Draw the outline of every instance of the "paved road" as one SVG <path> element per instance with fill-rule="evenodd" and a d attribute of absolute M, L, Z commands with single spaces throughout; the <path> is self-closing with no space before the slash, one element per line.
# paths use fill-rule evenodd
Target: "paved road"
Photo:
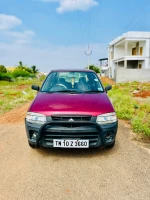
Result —
<path fill-rule="evenodd" d="M 81 199 L 92 200 L 150 200 L 150 156 L 149 152 L 130 140 L 129 133 L 129 129 L 120 122 L 116 146 L 111 150 L 102 150 L 96 149 L 78 150 L 40 149 L 36 150 L 32 149 L 28 146 L 23 122 L 13 123 L 0 125 L 0 200 L 43 200 L 77 200 Z"/>

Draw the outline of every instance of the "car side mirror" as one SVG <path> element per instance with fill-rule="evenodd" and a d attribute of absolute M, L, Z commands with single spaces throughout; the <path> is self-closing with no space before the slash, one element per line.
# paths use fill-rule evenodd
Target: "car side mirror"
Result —
<path fill-rule="evenodd" d="M 36 85 L 32 85 L 31 87 L 34 91 L 35 90 L 39 91 L 40 89 L 40 87 Z"/>
<path fill-rule="evenodd" d="M 112 86 L 110 85 L 105 87 L 105 91 L 107 92 L 112 89 Z"/>

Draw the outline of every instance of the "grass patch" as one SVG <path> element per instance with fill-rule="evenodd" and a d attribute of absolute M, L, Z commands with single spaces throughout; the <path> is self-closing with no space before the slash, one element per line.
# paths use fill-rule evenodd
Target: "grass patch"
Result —
<path fill-rule="evenodd" d="M 121 119 L 128 120 L 130 123 L 134 132 L 141 134 L 150 138 L 150 105 L 147 100 L 147 104 L 144 98 L 143 102 L 142 100 L 138 101 L 138 99 L 134 97 L 133 92 L 135 90 L 146 91 L 150 91 L 150 84 L 148 83 L 143 83 L 133 82 L 129 82 L 127 83 L 123 83 L 114 85 L 113 88 L 108 94 L 113 104 L 117 114 L 118 118 Z"/>
<path fill-rule="evenodd" d="M 130 95 L 124 93 L 122 90 L 118 89 L 114 88 L 116 89 L 113 89 L 113 90 L 109 92 L 109 96 L 115 108 L 118 118 L 121 119 L 129 120 L 133 118 L 132 117 L 135 111 L 134 105 L 136 104 L 136 101 L 133 100 Z"/>
<path fill-rule="evenodd" d="M 141 112 L 137 112 L 139 113 L 135 116 L 134 117 L 131 121 L 131 124 L 133 128 L 134 132 L 139 133 L 139 134 L 142 133 L 146 136 L 150 137 L 150 114 L 145 113 L 144 111 L 139 111 Z"/>
<path fill-rule="evenodd" d="M 2 114 L 10 110 L 19 106 L 23 103 L 27 102 L 33 99 L 37 93 L 37 91 L 32 90 L 31 87 L 32 84 L 40 85 L 41 87 L 42 82 L 41 80 L 34 78 L 35 79 L 27 78 L 23 78 L 23 80 L 17 79 L 14 82 L 0 81 L 0 114 Z"/>
<path fill-rule="evenodd" d="M 0 72 L 0 80 L 1 80 L 10 81 L 8 82 L 12 81 L 12 77 L 10 73 L 4 73 Z"/>

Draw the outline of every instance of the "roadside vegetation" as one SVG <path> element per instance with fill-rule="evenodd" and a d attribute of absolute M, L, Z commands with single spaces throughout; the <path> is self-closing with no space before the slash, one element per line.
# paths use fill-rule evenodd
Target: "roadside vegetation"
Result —
<path fill-rule="evenodd" d="M 33 100 L 37 92 L 32 90 L 31 89 L 31 85 L 34 84 L 41 85 L 43 80 L 44 80 L 45 76 L 41 76 L 37 75 L 38 73 L 38 69 L 34 66 L 30 67 L 30 68 L 22 64 L 22 62 L 19 62 L 19 64 L 15 69 L 14 71 L 10 72 L 2 65 L 0 65 L 0 114 L 1 114 L 19 106 L 23 103 Z"/>
<path fill-rule="evenodd" d="M 31 85 L 33 84 L 40 85 L 42 84 L 42 79 L 32 78 L 33 79 L 23 78 L 22 79 L 18 79 L 13 82 L 1 81 L 0 82 L 0 114 L 4 114 L 3 113 L 15 108 L 26 102 L 33 100 L 37 92 L 31 89 Z"/>
<path fill-rule="evenodd" d="M 139 136 L 146 137 L 150 139 L 150 83 L 128 82 L 128 83 L 113 84 L 113 88 L 108 94 L 115 108 L 118 118 L 121 119 L 126 120 L 131 126 L 134 132 L 138 133 Z M 103 79 L 102 82 L 103 80 L 104 85 L 108 85 L 108 82 Z"/>
<path fill-rule="evenodd" d="M 12 82 L 10 81 L 14 81 L 15 78 L 20 77 L 26 77 L 35 78 L 37 73 L 38 73 L 39 70 L 35 67 L 37 66 L 33 66 L 29 67 L 25 65 L 22 65 L 24 64 L 20 61 L 18 66 L 16 66 L 16 68 L 12 71 L 8 71 L 4 65 L 0 65 L 0 81 L 3 80 Z"/>
<path fill-rule="evenodd" d="M 89 69 L 95 71 L 96 73 L 100 73 L 100 68 L 95 66 L 96 65 L 91 65 L 90 64 Z"/>

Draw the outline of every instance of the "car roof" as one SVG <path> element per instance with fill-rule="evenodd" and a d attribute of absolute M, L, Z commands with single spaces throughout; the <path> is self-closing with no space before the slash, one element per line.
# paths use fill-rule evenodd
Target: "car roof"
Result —
<path fill-rule="evenodd" d="M 83 69 L 59 69 L 55 70 L 51 70 L 51 72 L 95 72 L 93 70 Z"/>

